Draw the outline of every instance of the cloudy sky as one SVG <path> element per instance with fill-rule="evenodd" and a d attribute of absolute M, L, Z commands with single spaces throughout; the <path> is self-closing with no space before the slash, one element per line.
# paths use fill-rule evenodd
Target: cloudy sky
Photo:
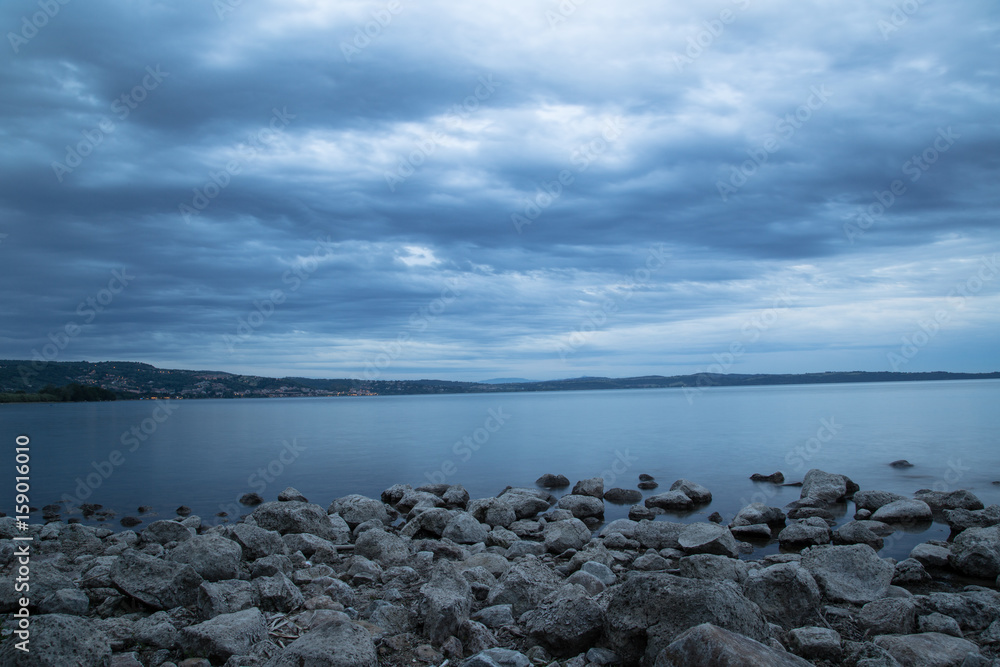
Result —
<path fill-rule="evenodd" d="M 118 360 L 279 376 L 481 379 L 728 372 L 806 372 L 830 370 L 1000 371 L 1000 228 L 1000 7 L 993 0 L 852 3 L 761 0 L 614 3 L 583 0 L 512 2 L 242 0 L 9 0 L 0 7 L 0 116 L 0 359 Z"/>

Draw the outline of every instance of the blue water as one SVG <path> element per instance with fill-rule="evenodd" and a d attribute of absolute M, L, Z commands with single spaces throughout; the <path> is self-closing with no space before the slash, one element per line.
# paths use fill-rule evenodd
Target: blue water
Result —
<path fill-rule="evenodd" d="M 0 492 L 0 510 L 13 510 L 14 438 L 21 433 L 31 437 L 31 500 L 38 507 L 67 498 L 103 504 L 122 516 L 145 504 L 167 518 L 182 503 L 210 522 L 222 510 L 234 517 L 244 509 L 234 503 L 239 496 L 253 490 L 270 500 L 289 485 L 324 507 L 337 497 L 355 492 L 375 497 L 393 483 L 423 484 L 431 480 L 463 484 L 474 497 L 496 494 L 506 486 L 530 486 L 543 472 L 561 473 L 573 480 L 604 475 L 607 486 L 634 488 L 640 472 L 655 475 L 663 492 L 675 479 L 685 477 L 710 488 L 714 502 L 679 520 L 697 521 L 718 510 L 728 521 L 739 508 L 756 499 L 781 507 L 799 496 L 799 488 L 753 484 L 749 474 L 781 471 L 794 482 L 812 467 L 848 475 L 861 486 L 910 494 L 921 488 L 970 488 L 987 504 L 1000 502 L 1000 446 L 1000 380 L 872 384 L 816 385 L 709 389 L 692 395 L 677 389 L 384 397 L 161 401 L 42 405 L 0 405 L 0 436 L 9 447 L 6 492 Z M 922 534 L 895 540 L 882 555 L 904 555 L 915 542 L 948 537 L 947 527 L 936 524 Z M 627 508 L 608 504 L 607 521 L 627 515 Z M 902 471 L 886 464 L 903 457 L 916 465 Z"/>

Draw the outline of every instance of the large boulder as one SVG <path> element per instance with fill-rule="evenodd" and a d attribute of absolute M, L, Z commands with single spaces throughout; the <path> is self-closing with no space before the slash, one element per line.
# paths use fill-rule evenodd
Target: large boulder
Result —
<path fill-rule="evenodd" d="M 190 565 L 206 581 L 217 581 L 240 578 L 242 550 L 239 544 L 218 534 L 208 534 L 206 535 L 197 535 L 181 543 L 169 552 L 167 557 L 169 561 Z"/>
<path fill-rule="evenodd" d="M 410 538 L 419 537 L 429 537 L 440 538 L 454 515 L 452 511 L 444 508 L 430 508 L 422 511 L 413 513 L 400 532 L 401 536 Z"/>
<path fill-rule="evenodd" d="M 971 527 L 988 527 L 1000 525 L 1000 505 L 993 504 L 981 510 L 971 510 L 963 509 L 947 510 L 943 512 L 945 520 L 951 528 L 954 534 Z"/>
<path fill-rule="evenodd" d="M 199 588 L 197 598 L 197 607 L 201 617 L 207 619 L 223 614 L 229 614 L 255 606 L 256 600 L 254 588 L 251 582 L 243 580 L 231 580 L 218 582 L 203 582 Z"/>
<path fill-rule="evenodd" d="M 557 589 L 561 584 L 561 577 L 534 556 L 529 555 L 512 565 L 500 578 L 496 586 L 492 588 L 487 599 L 487 606 L 510 604 L 515 617 L 519 617 L 524 612 L 537 607 L 545 597 Z"/>
<path fill-rule="evenodd" d="M 670 487 L 669 491 L 680 491 L 686 495 L 694 504 L 706 504 L 711 502 L 712 498 L 712 493 L 706 487 L 686 479 L 678 479 Z"/>
<path fill-rule="evenodd" d="M 346 615 L 340 614 L 337 618 L 312 629 L 295 640 L 265 664 L 264 667 L 378 667 L 377 653 L 371 634 L 361 626 L 352 623 Z"/>
<path fill-rule="evenodd" d="M 688 579 L 664 573 L 633 572 L 619 585 L 612 589 L 606 614 L 605 638 L 627 665 L 645 664 L 652 665 L 657 656 L 684 631 L 702 623 L 710 623 L 760 641 L 767 641 L 770 635 L 767 623 L 759 607 L 744 596 L 735 584 L 696 579 Z"/>
<path fill-rule="evenodd" d="M 284 573 L 280 572 L 274 575 L 258 577 L 252 581 L 255 599 L 259 601 L 260 608 L 270 612 L 287 613 L 297 609 L 303 605 L 305 601 L 301 592 L 289 578 Z"/>
<path fill-rule="evenodd" d="M 179 542 L 189 539 L 195 535 L 194 531 L 179 522 L 170 520 L 159 520 L 151 523 L 142 530 L 140 537 L 143 542 L 151 542 L 161 544 L 166 544 L 172 542 Z"/>
<path fill-rule="evenodd" d="M 468 505 L 468 512 L 478 521 L 493 527 L 499 527 L 508 528 L 518 518 L 514 508 L 508 501 L 500 498 L 484 498 L 471 500 Z"/>
<path fill-rule="evenodd" d="M 992 623 L 1000 618 L 1000 593 L 986 589 L 975 588 L 958 593 L 935 592 L 918 599 L 922 613 L 935 612 L 946 615 L 956 620 L 963 631 L 977 632 L 988 628 Z"/>
<path fill-rule="evenodd" d="M 448 523 L 442 533 L 442 537 L 449 539 L 459 544 L 473 544 L 485 542 L 489 530 L 488 526 L 478 521 L 471 515 L 466 512 L 460 512 L 456 513 Z"/>
<path fill-rule="evenodd" d="M 636 527 L 633 537 L 643 548 L 650 549 L 679 548 L 679 537 L 686 524 L 662 521 L 641 520 Z"/>
<path fill-rule="evenodd" d="M 786 519 L 785 513 L 780 509 L 776 507 L 770 507 L 763 503 L 755 502 L 741 509 L 734 518 L 730 525 L 732 527 L 764 524 L 771 525 L 776 525 L 783 524 Z"/>
<path fill-rule="evenodd" d="M 736 540 L 726 527 L 710 523 L 696 523 L 685 526 L 678 536 L 678 543 L 681 549 L 687 554 L 714 554 L 733 558 L 737 558 L 739 554 L 738 544 Z"/>
<path fill-rule="evenodd" d="M 437 563 L 428 583 L 421 587 L 420 591 L 422 596 L 420 613 L 424 621 L 424 634 L 434 643 L 439 645 L 452 636 L 457 635 L 462 624 L 469 619 L 473 598 L 470 584 L 450 561 L 442 560 Z"/>
<path fill-rule="evenodd" d="M 240 523 L 231 528 L 230 537 L 242 547 L 244 557 L 248 562 L 274 554 L 286 554 L 286 548 L 278 532 L 267 530 L 256 525 L 247 523 Z"/>
<path fill-rule="evenodd" d="M 875 637 L 873 641 L 878 646 L 884 649 L 904 667 L 959 667 L 964 664 L 969 653 L 979 656 L 979 648 L 973 643 L 964 639 L 934 632 L 928 632 L 911 635 L 884 635 Z"/>
<path fill-rule="evenodd" d="M 748 569 L 745 562 L 731 557 L 712 554 L 696 554 L 681 558 L 678 563 L 679 576 L 690 578 L 717 580 L 730 580 L 742 585 L 748 577 Z M 609 584 L 614 583 L 614 574 Z"/>
<path fill-rule="evenodd" d="M 813 499 L 825 503 L 834 503 L 844 499 L 847 495 L 856 491 L 858 487 L 847 477 L 843 475 L 830 473 L 817 469 L 811 469 L 805 475 L 800 494 L 801 499 Z"/>
<path fill-rule="evenodd" d="M 327 511 L 330 514 L 336 514 L 343 518 L 351 529 L 369 520 L 376 520 L 386 524 L 390 522 L 387 509 L 385 503 L 359 494 L 351 494 L 337 499 L 330 505 Z"/>
<path fill-rule="evenodd" d="M 570 657 L 587 650 L 601 634 L 604 624 L 604 612 L 602 606 L 593 600 L 583 587 L 573 584 L 568 584 L 544 598 L 536 609 L 527 612 L 519 619 L 529 634 L 550 649 L 554 655 L 561 657 Z"/>
<path fill-rule="evenodd" d="M 225 661 L 234 655 L 244 655 L 248 653 L 252 645 L 267 638 L 268 632 L 264 617 L 259 609 L 253 607 L 242 611 L 219 615 L 206 621 L 181 629 L 179 638 L 181 646 L 188 654 L 204 657 L 214 660 Z"/>
<path fill-rule="evenodd" d="M 854 494 L 853 500 L 858 510 L 866 510 L 873 512 L 890 503 L 900 500 L 905 500 L 906 497 L 892 492 L 877 490 L 862 490 Z"/>
<path fill-rule="evenodd" d="M 832 531 L 826 522 L 818 518 L 811 518 L 796 521 L 783 528 L 778 535 L 778 541 L 782 546 L 797 547 L 828 544 L 832 539 Z"/>
<path fill-rule="evenodd" d="M 892 524 L 913 524 L 929 522 L 933 519 L 931 507 L 926 503 L 920 500 L 910 499 L 902 499 L 887 504 L 881 507 L 872 514 L 871 520 Z"/>
<path fill-rule="evenodd" d="M 616 487 L 610 489 L 605 492 L 603 497 L 605 501 L 617 504 L 635 504 L 642 500 L 642 492 L 634 489 L 625 489 Z"/>
<path fill-rule="evenodd" d="M 599 499 L 603 497 L 604 491 L 604 480 L 600 477 L 579 480 L 574 486 L 571 493 L 574 495 L 580 495 L 591 496 Z"/>
<path fill-rule="evenodd" d="M 851 521 L 835 530 L 832 535 L 833 543 L 838 545 L 849 544 L 867 544 L 877 551 L 883 547 L 884 543 L 883 539 L 877 535 L 867 526 L 856 521 Z"/>
<path fill-rule="evenodd" d="M 320 505 L 298 501 L 275 501 L 265 503 L 258 506 L 251 515 L 258 526 L 267 530 L 275 531 L 283 535 L 291 533 L 309 533 L 331 541 L 337 540 L 337 534 L 330 518 Z"/>
<path fill-rule="evenodd" d="M 869 545 L 831 545 L 811 547 L 802 553 L 801 563 L 815 578 L 825 596 L 832 601 L 865 604 L 886 595 L 890 586 L 894 572 L 894 566 L 881 558 Z"/>
<path fill-rule="evenodd" d="M 567 520 L 548 522 L 543 530 L 544 544 L 546 550 L 554 554 L 558 554 L 570 549 L 580 549 L 591 540 L 591 530 L 579 519 L 573 518 Z"/>
<path fill-rule="evenodd" d="M 798 655 L 811 660 L 826 660 L 839 663 L 843 652 L 842 639 L 839 633 L 831 628 L 814 626 L 792 629 L 787 636 L 789 649 Z"/>
<path fill-rule="evenodd" d="M 359 536 L 355 545 L 355 554 L 376 562 L 384 567 L 388 567 L 407 564 L 410 558 L 410 550 L 406 540 L 398 536 L 379 529 L 366 530 Z"/>
<path fill-rule="evenodd" d="M 666 510 L 688 510 L 692 508 L 695 502 L 682 491 L 678 490 L 673 490 L 651 496 L 645 499 L 644 504 L 647 508 L 658 508 Z"/>
<path fill-rule="evenodd" d="M 196 603 L 198 588 L 204 579 L 189 565 L 167 561 L 134 551 L 127 551 L 117 559 L 110 571 L 111 583 L 125 594 L 155 609 L 165 610 L 180 606 L 191 606 Z"/>
<path fill-rule="evenodd" d="M 109 664 L 112 653 L 109 635 L 95 627 L 93 622 L 75 616 L 60 614 L 46 614 L 31 617 L 28 632 L 27 652 L 19 650 L 16 644 L 24 639 L 15 634 L 8 637 L 0 644 L 0 664 L 21 667 L 59 667 L 101 665 Z"/>
<path fill-rule="evenodd" d="M 869 636 L 891 634 L 911 634 L 917 630 L 917 603 L 911 598 L 882 598 L 865 604 L 857 616 L 858 625 L 863 629 L 868 631 Z"/>
<path fill-rule="evenodd" d="M 510 505 L 515 513 L 516 519 L 530 519 L 539 513 L 548 509 L 551 503 L 545 495 L 541 495 L 529 489 L 512 488 L 504 491 L 499 497 Z"/>
<path fill-rule="evenodd" d="M 954 568 L 967 575 L 985 579 L 994 579 L 1000 576 L 1000 525 L 986 528 L 969 528 L 961 532 L 953 541 L 949 558 L 949 564 Z"/>
<path fill-rule="evenodd" d="M 913 494 L 915 498 L 924 502 L 935 512 L 958 509 L 973 510 L 980 510 L 984 508 L 983 502 L 976 496 L 968 490 L 961 489 L 948 492 L 922 489 Z"/>
<path fill-rule="evenodd" d="M 558 501 L 557 506 L 562 509 L 566 509 L 572 513 L 575 518 L 582 519 L 592 517 L 603 517 L 605 508 L 603 500 L 599 497 L 595 497 L 588 495 L 565 495 Z"/>
<path fill-rule="evenodd" d="M 659 653 L 653 667 L 745 667 L 749 666 L 786 667 L 809 667 L 812 663 L 786 652 L 781 651 L 744 636 L 709 623 L 703 623 L 685 631 Z"/>
<path fill-rule="evenodd" d="M 788 629 L 805 625 L 818 621 L 822 598 L 821 592 L 815 579 L 810 572 L 795 562 L 780 563 L 756 570 L 751 570 L 744 585 L 745 595 L 759 606 L 769 621 L 785 626 Z"/>
<path fill-rule="evenodd" d="M 538 478 L 535 483 L 544 488 L 564 488 L 570 486 L 570 481 L 565 475 L 547 473 Z"/>

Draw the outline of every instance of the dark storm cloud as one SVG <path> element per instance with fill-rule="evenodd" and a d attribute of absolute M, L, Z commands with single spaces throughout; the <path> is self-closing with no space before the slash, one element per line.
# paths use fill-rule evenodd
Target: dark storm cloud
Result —
<path fill-rule="evenodd" d="M 385 377 L 556 376 L 690 371 L 747 334 L 762 313 L 780 312 L 732 371 L 798 371 L 885 366 L 885 354 L 1000 249 L 996 229 L 998 152 L 996 43 L 1000 14 L 993 4 L 878 3 L 863 7 L 740 0 L 699 5 L 640 3 L 618 8 L 572 1 L 531 6 L 309 2 L 215 3 L 190 2 L 7 3 L 0 12 L 6 47 L 2 52 L 0 247 L 4 291 L 0 357 L 28 358 L 68 322 L 82 325 L 59 359 L 114 358 L 266 374 L 357 375 L 404 332 Z M 910 369 L 991 370 L 998 359 L 983 328 L 995 323 L 999 279 L 987 279 Z M 136 276 L 99 311 L 86 304 L 105 290 L 117 271 Z M 240 323 L 280 296 L 261 325 L 239 338 Z"/>

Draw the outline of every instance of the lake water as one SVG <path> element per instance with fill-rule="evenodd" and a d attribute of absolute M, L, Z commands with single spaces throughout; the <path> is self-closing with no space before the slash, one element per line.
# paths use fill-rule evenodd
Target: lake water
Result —
<path fill-rule="evenodd" d="M 530 486 L 542 473 L 561 473 L 574 480 L 603 475 L 608 486 L 635 488 L 640 472 L 655 476 L 661 487 L 644 495 L 665 491 L 676 478 L 688 478 L 711 489 L 714 502 L 683 518 L 666 514 L 666 520 L 698 521 L 717 510 L 728 520 L 744 505 L 757 499 L 779 507 L 799 497 L 799 488 L 750 483 L 750 474 L 783 471 L 788 481 L 798 481 L 810 467 L 846 474 L 864 489 L 882 489 L 909 495 L 921 488 L 970 489 L 987 504 L 1000 503 L 1000 453 L 1000 380 L 716 388 L 693 394 L 676 389 L 384 397 L 160 401 L 41 405 L 0 405 L 0 434 L 9 446 L 9 492 L 0 492 L 0 509 L 10 514 L 13 508 L 14 439 L 21 433 L 31 437 L 31 503 L 38 507 L 70 497 L 116 509 L 118 516 L 108 527 L 120 530 L 116 519 L 148 504 L 163 518 L 184 503 L 210 523 L 221 510 L 233 517 L 248 510 L 235 504 L 238 496 L 254 490 L 270 501 L 289 485 L 325 507 L 337 497 L 355 492 L 374 497 L 396 482 L 417 486 L 432 480 L 463 484 L 474 498 L 496 494 L 506 486 Z M 881 554 L 900 558 L 917 542 L 948 537 L 947 526 L 936 524 L 920 534 L 898 536 Z M 607 521 L 627 515 L 627 507 L 608 504 Z M 887 463 L 906 458 L 915 466 L 896 470 Z M 850 519 L 854 506 L 847 504 L 842 522 Z"/>

